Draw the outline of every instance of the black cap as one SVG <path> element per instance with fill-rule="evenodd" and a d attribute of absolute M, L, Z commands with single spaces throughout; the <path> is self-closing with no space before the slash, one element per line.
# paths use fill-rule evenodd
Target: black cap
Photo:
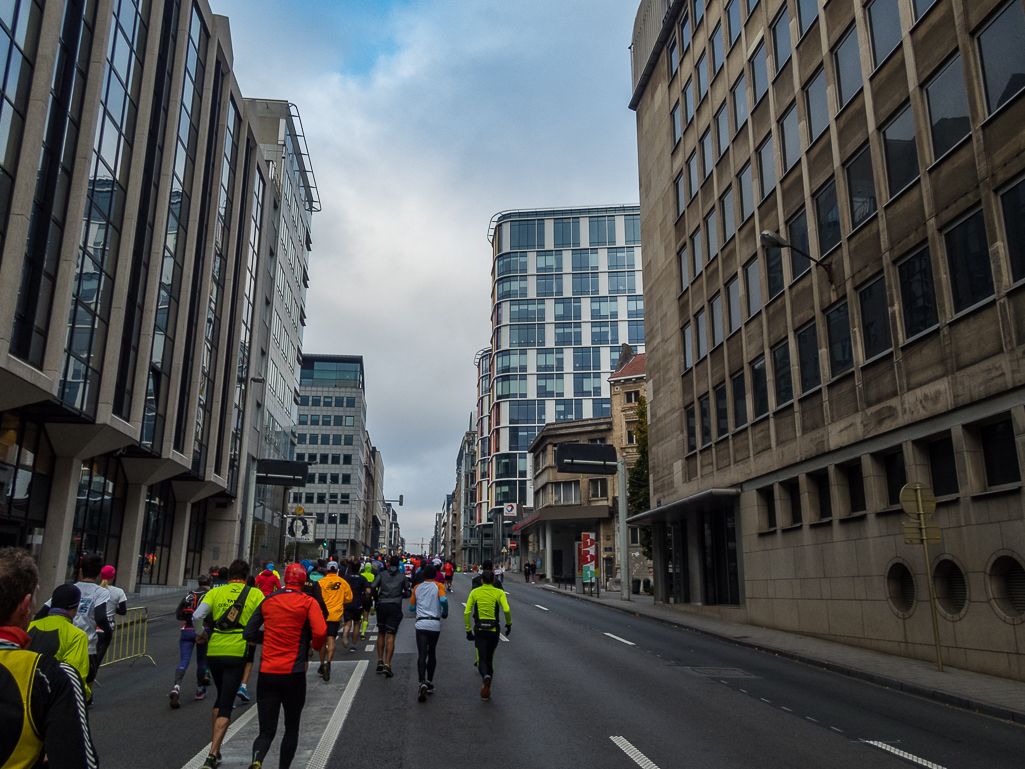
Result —
<path fill-rule="evenodd" d="M 482 570 L 493 570 L 493 560 L 487 559 L 482 562 Z"/>
<path fill-rule="evenodd" d="M 66 610 L 71 610 L 76 608 L 80 602 L 81 594 L 80 590 L 75 584 L 65 584 L 57 587 L 53 592 L 50 603 L 51 608 Z"/>

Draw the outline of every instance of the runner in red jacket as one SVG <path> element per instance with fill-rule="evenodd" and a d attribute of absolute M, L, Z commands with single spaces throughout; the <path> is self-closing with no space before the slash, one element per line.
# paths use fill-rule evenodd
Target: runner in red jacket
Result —
<path fill-rule="evenodd" d="M 298 745 L 301 713 L 306 699 L 306 671 L 309 645 L 318 650 L 324 645 L 327 629 L 322 611 L 315 598 L 301 591 L 306 579 L 306 571 L 299 563 L 288 565 L 284 575 L 285 587 L 267 597 L 254 613 L 244 629 L 243 636 L 249 642 L 263 644 L 257 690 L 257 702 L 260 732 L 253 745 L 253 761 L 249 769 L 260 769 L 275 735 L 280 709 L 284 709 L 285 730 L 280 749 L 280 768 L 287 769 L 293 760 Z"/>

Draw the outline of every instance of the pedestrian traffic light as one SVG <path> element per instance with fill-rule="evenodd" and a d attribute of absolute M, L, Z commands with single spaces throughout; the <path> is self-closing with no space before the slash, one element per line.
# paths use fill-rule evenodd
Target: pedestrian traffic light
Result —
<path fill-rule="evenodd" d="M 322 542 L 322 548 L 324 549 L 328 549 L 328 543 L 326 540 Z"/>

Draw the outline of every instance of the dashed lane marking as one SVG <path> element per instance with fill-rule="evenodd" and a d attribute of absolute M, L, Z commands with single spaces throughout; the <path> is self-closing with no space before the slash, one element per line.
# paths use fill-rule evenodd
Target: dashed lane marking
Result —
<path fill-rule="evenodd" d="M 256 716 L 258 709 L 254 707 L 250 707 L 247 712 L 237 719 L 233 720 L 222 742 L 227 742 L 250 721 Z M 205 761 L 210 749 L 212 745 L 209 743 L 181 769 L 200 769 Z"/>
<path fill-rule="evenodd" d="M 642 769 L 658 769 L 660 768 L 627 740 L 621 736 L 611 736 L 610 739 L 629 757 Z"/>
<path fill-rule="evenodd" d="M 540 605 L 536 605 L 535 603 L 535 607 L 547 612 L 549 609 Z"/>
<path fill-rule="evenodd" d="M 499 637 L 500 641 L 507 642 L 509 642 L 509 639 L 504 635 L 500 633 Z"/>
<path fill-rule="evenodd" d="M 345 690 L 308 764 L 306 769 L 325 769 L 328 759 L 342 728 L 353 701 L 369 664 L 367 660 L 361 660 L 346 685 Z"/>
<path fill-rule="evenodd" d="M 867 740 L 861 740 L 861 742 L 874 746 L 898 756 L 912 763 L 932 769 L 946 769 L 940 765 L 914 755 L 882 742 Z"/>
<path fill-rule="evenodd" d="M 371 643 L 366 646 L 365 651 L 374 651 L 376 648 L 376 643 Z"/>
<path fill-rule="evenodd" d="M 610 633 L 606 632 L 603 634 L 613 639 L 630 646 L 635 646 L 635 644 L 625 639 Z"/>

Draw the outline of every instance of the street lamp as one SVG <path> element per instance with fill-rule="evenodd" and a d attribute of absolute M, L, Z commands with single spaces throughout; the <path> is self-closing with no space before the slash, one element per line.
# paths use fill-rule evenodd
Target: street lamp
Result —
<path fill-rule="evenodd" d="M 775 233 L 768 231 L 763 231 L 760 235 L 760 243 L 763 247 L 770 248 L 788 248 L 795 252 L 804 256 L 817 265 L 823 268 L 826 272 L 831 285 L 834 286 L 832 270 L 832 265 L 824 262 L 814 257 L 781 238 Z"/>

